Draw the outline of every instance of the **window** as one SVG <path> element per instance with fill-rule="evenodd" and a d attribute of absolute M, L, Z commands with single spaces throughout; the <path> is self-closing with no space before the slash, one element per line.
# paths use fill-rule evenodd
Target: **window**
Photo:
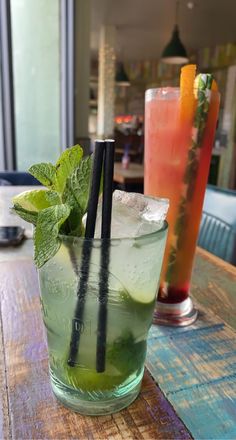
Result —
<path fill-rule="evenodd" d="M 55 162 L 61 150 L 72 144 L 74 139 L 73 114 L 74 116 L 73 99 L 74 85 L 73 68 L 74 28 L 73 30 L 74 1 L 66 2 L 62 0 L 0 0 L 0 130 L 0 170 L 9 170 L 16 169 L 22 171 L 26 170 L 32 163 L 44 161 Z"/>
<path fill-rule="evenodd" d="M 59 0 L 11 0 L 12 53 L 13 57 L 13 72 L 16 142 L 17 170 L 26 170 L 33 162 L 48 161 L 55 161 L 59 154 L 60 148 L 60 39 Z"/>

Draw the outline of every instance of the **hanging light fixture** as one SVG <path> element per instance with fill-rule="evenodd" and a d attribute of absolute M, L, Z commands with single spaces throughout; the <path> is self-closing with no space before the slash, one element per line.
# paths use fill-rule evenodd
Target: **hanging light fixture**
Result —
<path fill-rule="evenodd" d="M 116 73 L 115 81 L 118 86 L 130 86 L 130 83 L 129 78 L 125 70 L 123 62 L 118 62 Z"/>
<path fill-rule="evenodd" d="M 179 34 L 178 23 L 179 1 L 180 0 L 176 0 L 176 9 L 175 24 L 171 39 L 167 45 L 164 49 L 162 53 L 161 61 L 164 63 L 173 64 L 184 64 L 188 62 L 188 58 L 186 50 L 180 39 Z"/>

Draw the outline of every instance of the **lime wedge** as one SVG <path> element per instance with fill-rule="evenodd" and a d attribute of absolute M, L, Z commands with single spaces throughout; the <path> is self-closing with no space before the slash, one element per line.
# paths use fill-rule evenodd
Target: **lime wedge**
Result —
<path fill-rule="evenodd" d="M 155 298 L 155 295 L 153 295 L 153 292 L 133 291 L 130 290 L 129 292 L 125 291 L 127 292 L 122 291 L 121 294 L 122 299 L 126 300 L 127 301 L 133 301 L 144 305 L 148 305 L 152 304 Z"/>
<path fill-rule="evenodd" d="M 13 198 L 13 204 L 17 204 L 19 205 L 26 210 L 38 212 L 51 206 L 56 205 L 61 203 L 61 201 L 57 193 L 53 191 L 40 189 L 41 190 L 35 190 L 31 191 L 31 190 L 23 192 Z"/>
<path fill-rule="evenodd" d="M 71 367 L 65 364 L 65 369 L 64 371 L 65 375 L 64 380 L 71 386 L 76 389 L 80 388 L 84 391 L 100 391 L 111 390 L 115 388 L 125 381 L 126 377 L 121 374 L 116 375 L 110 374 L 106 372 L 102 373 L 98 373 L 93 370 L 89 370 L 79 367 Z"/>

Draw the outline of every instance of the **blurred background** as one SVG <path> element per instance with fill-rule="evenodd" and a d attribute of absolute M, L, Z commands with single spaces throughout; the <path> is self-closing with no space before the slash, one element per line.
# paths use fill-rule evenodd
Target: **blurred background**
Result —
<path fill-rule="evenodd" d="M 43 161 L 55 161 L 62 149 L 79 142 L 87 153 L 92 150 L 94 141 L 98 137 L 114 137 L 116 141 L 116 160 L 121 161 L 127 151 L 132 162 L 142 164 L 143 160 L 144 99 L 146 88 L 169 85 L 178 86 L 181 65 L 190 62 L 197 63 L 199 72 L 213 72 L 221 94 L 221 108 L 210 168 L 209 183 L 225 188 L 236 189 L 236 29 L 235 25 L 236 9 L 236 0 L 145 0 L 1 0 L 0 9 L 0 171 L 12 170 L 25 171 L 33 163 Z"/>

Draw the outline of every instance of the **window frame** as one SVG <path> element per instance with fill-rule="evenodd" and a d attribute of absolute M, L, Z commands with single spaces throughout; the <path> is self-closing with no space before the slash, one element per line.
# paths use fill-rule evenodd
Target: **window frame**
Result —
<path fill-rule="evenodd" d="M 17 170 L 17 150 L 15 130 L 14 82 L 13 73 L 12 44 L 11 15 L 11 0 L 1 0 L 0 3 L 0 107 L 0 168 L 4 171 Z M 61 150 L 65 150 L 69 145 L 73 145 L 75 136 L 74 131 L 74 0 L 67 1 L 63 0 L 58 0 L 60 11 L 60 42 L 61 44 L 60 51 L 60 144 Z"/>
<path fill-rule="evenodd" d="M 0 0 L 0 57 L 1 61 L 0 65 L 1 71 L 1 85 L 0 83 L 1 91 L 1 125 L 2 129 L 0 146 L 1 150 L 0 154 L 4 162 L 3 167 L 4 170 L 16 170 L 16 153 L 15 130 L 14 94 L 13 77 L 12 54 L 11 27 L 10 4 L 10 0 Z"/>

